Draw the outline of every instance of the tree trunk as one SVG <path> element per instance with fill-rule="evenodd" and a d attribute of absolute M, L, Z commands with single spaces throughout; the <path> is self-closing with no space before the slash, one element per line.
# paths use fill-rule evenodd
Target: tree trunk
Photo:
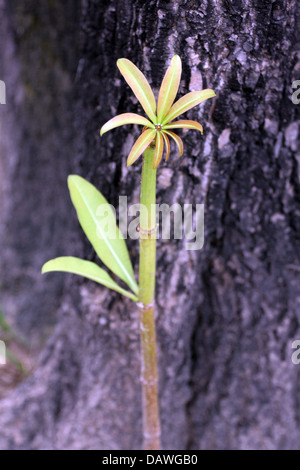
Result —
<path fill-rule="evenodd" d="M 26 2 L 26 8 L 1 0 L 1 79 L 6 81 L 8 92 L 7 105 L 0 105 L 1 138 L 0 170 L 1 212 L 3 216 L 0 227 L 2 301 L 21 330 L 43 338 L 58 308 L 57 322 L 45 346 L 35 373 L 0 404 L 0 448 L 5 449 L 132 449 L 142 448 L 141 400 L 138 313 L 133 303 L 95 284 L 67 275 L 52 274 L 40 278 L 39 270 L 44 261 L 60 254 L 96 259 L 78 224 L 67 193 L 66 177 L 69 172 L 80 174 L 98 187 L 113 206 L 118 206 L 118 195 L 127 195 L 129 204 L 138 202 L 141 161 L 126 169 L 126 157 L 139 131 L 136 126 L 121 127 L 99 138 L 100 125 L 118 113 L 140 111 L 132 93 L 115 67 L 117 58 L 128 57 L 143 71 L 156 92 L 174 52 L 183 58 L 183 74 L 179 95 L 202 88 L 213 88 L 218 96 L 186 114 L 204 125 L 204 137 L 193 131 L 181 133 L 186 150 L 179 161 L 175 153 L 158 168 L 158 203 L 205 203 L 205 242 L 202 250 L 187 251 L 183 240 L 159 240 L 157 250 L 158 276 L 156 300 L 162 442 L 164 449 L 299 449 L 300 431 L 299 368 L 291 362 L 292 342 L 299 337 L 299 200 L 300 196 L 299 107 L 291 102 L 292 82 L 300 78 L 299 55 L 299 14 L 295 0 L 180 2 L 83 0 L 80 12 L 75 1 L 62 6 L 52 2 Z M 127 240 L 136 270 L 138 262 L 138 242 Z M 77 43 L 81 27 L 80 50 Z"/>

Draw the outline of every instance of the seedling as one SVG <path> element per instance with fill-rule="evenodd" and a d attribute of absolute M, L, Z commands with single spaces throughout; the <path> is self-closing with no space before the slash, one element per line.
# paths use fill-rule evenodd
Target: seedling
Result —
<path fill-rule="evenodd" d="M 46 263 L 42 269 L 42 273 L 53 271 L 62 271 L 77 274 L 93 280 L 128 297 L 136 303 L 139 312 L 141 344 L 141 376 L 143 395 L 143 424 L 144 450 L 160 449 L 160 424 L 158 400 L 158 379 L 154 309 L 156 274 L 156 216 L 155 212 L 156 194 L 156 173 L 165 148 L 165 157 L 167 161 L 170 154 L 170 137 L 175 141 L 180 157 L 183 153 L 183 143 L 179 136 L 174 133 L 173 129 L 184 128 L 197 130 L 203 133 L 203 127 L 197 122 L 189 120 L 173 121 L 177 117 L 207 99 L 215 96 L 214 90 L 208 89 L 188 93 L 173 104 L 180 82 L 182 66 L 180 57 L 175 54 L 163 79 L 158 97 L 157 104 L 151 87 L 142 72 L 128 59 L 118 59 L 117 65 L 121 73 L 137 98 L 149 119 L 134 113 L 126 113 L 116 116 L 103 125 L 100 132 L 101 136 L 108 131 L 125 124 L 138 124 L 143 126 L 142 132 L 130 151 L 127 160 L 127 166 L 131 165 L 143 154 L 140 206 L 139 232 L 140 236 L 139 285 L 135 281 L 133 269 L 125 242 L 117 226 L 115 215 L 107 201 L 95 187 L 79 176 L 69 175 L 68 182 L 71 198 L 76 210 L 82 228 L 103 264 L 129 287 L 130 291 L 120 286 L 104 269 L 92 262 L 72 257 L 60 257 Z M 104 208 L 107 215 L 105 219 L 97 217 L 100 207 Z M 107 223 L 112 230 L 116 236 L 110 237 L 106 229 Z"/>

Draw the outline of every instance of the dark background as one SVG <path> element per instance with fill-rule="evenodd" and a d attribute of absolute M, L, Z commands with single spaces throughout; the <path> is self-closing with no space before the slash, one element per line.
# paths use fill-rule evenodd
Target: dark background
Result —
<path fill-rule="evenodd" d="M 158 332 L 162 441 L 165 449 L 299 449 L 300 436 L 300 367 L 291 362 L 293 340 L 300 339 L 299 316 L 299 272 L 300 157 L 299 142 L 300 105 L 292 104 L 292 82 L 300 78 L 299 2 L 292 0 L 123 1 L 70 0 L 65 2 L 0 0 L 0 77 L 7 85 L 7 105 L 0 105 L 0 303 L 7 322 L 27 341 L 21 352 L 34 370 L 26 380 L 14 379 L 0 402 L 0 449 L 134 449 L 142 446 L 137 311 L 131 302 L 91 282 L 63 274 L 40 275 L 41 264 L 58 255 L 71 255 L 96 259 L 78 224 L 67 190 L 66 179 L 69 173 L 81 174 L 99 188 L 111 204 L 118 205 L 118 195 L 129 195 L 129 203 L 138 202 L 141 164 L 126 169 L 126 158 L 139 129 L 135 126 L 122 127 L 99 138 L 99 128 L 114 115 L 127 111 L 134 112 L 141 110 L 115 65 L 120 56 L 130 59 L 144 72 L 156 93 L 173 53 L 180 54 L 184 66 L 179 96 L 196 89 L 213 88 L 218 97 L 188 112 L 186 118 L 198 120 L 205 126 L 203 138 L 191 130 L 184 136 L 185 153 L 179 162 L 174 155 L 158 170 L 158 203 L 205 203 L 205 245 L 201 251 L 185 251 L 183 241 L 158 241 L 157 323 Z M 137 271 L 138 246 L 133 240 L 127 243 Z"/>

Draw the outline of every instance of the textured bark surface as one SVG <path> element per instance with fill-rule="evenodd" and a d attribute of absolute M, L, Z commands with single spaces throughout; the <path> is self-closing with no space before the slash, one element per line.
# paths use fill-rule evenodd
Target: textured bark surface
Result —
<path fill-rule="evenodd" d="M 4 449 L 129 449 L 141 447 L 141 401 L 139 379 L 138 313 L 132 303 L 90 282 L 53 274 L 41 279 L 38 270 L 43 261 L 58 254 L 74 254 L 94 260 L 94 254 L 81 233 L 66 192 L 66 173 L 79 173 L 97 186 L 112 204 L 118 206 L 118 195 L 129 195 L 129 203 L 138 202 L 141 164 L 126 169 L 126 156 L 139 131 L 135 126 L 115 130 L 99 139 L 99 127 L 114 114 L 138 109 L 136 100 L 121 78 L 115 63 L 120 56 L 133 60 L 144 72 L 156 92 L 166 67 L 174 52 L 182 56 L 183 72 L 180 94 L 207 87 L 214 88 L 218 97 L 186 114 L 204 125 L 204 137 L 190 130 L 184 137 L 185 152 L 180 162 L 174 156 L 158 170 L 158 203 L 205 203 L 205 245 L 201 251 L 186 251 L 184 241 L 158 241 L 157 317 L 163 447 L 167 449 L 299 449 L 300 431 L 299 368 L 291 362 L 292 341 L 300 338 L 299 317 L 299 238 L 300 162 L 299 143 L 300 107 L 291 103 L 292 81 L 300 78 L 299 17 L 296 1 L 201 1 L 82 1 L 80 19 L 73 1 L 68 10 L 53 2 L 43 2 L 43 9 L 28 1 L 28 11 L 19 11 L 14 1 L 1 15 L 1 62 L 7 83 L 13 83 L 12 103 L 1 108 L 1 125 L 8 129 L 1 139 L 0 171 L 1 209 L 5 215 L 5 226 L 1 220 L 1 278 L 5 272 L 4 297 L 15 313 L 19 327 L 27 331 L 44 317 L 52 319 L 54 310 L 59 309 L 57 324 L 44 349 L 37 372 L 0 404 L 0 447 Z M 56 62 L 41 61 L 45 35 L 58 56 Z M 135 267 L 137 266 L 138 242 L 128 241 Z M 81 45 L 77 49 L 79 20 L 81 24 Z M 25 100 L 24 93 L 29 89 L 34 94 Z"/>
<path fill-rule="evenodd" d="M 0 107 L 1 140 L 0 145 L 0 207 L 1 211 L 0 230 L 1 267 L 0 271 L 1 291 L 1 304 L 21 330 L 35 339 L 38 328 L 46 329 L 52 324 L 62 291 L 62 276 L 51 279 L 46 288 L 40 273 L 41 266 L 50 256 L 57 255 L 70 245 L 70 218 L 66 216 L 68 194 L 65 182 L 75 154 L 74 143 L 73 112 L 74 81 L 79 55 L 79 34 L 78 30 L 79 6 L 77 1 L 64 2 L 64 6 L 56 2 L 6 2 L 0 1 L 0 13 L 1 42 L 0 46 L 1 62 L 0 75 L 6 84 L 7 104 Z"/>

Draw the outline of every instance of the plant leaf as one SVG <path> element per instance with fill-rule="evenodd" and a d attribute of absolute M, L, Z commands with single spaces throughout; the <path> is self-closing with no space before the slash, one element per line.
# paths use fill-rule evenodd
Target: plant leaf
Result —
<path fill-rule="evenodd" d="M 138 287 L 134 277 L 133 269 L 131 263 L 125 242 L 117 226 L 114 211 L 100 192 L 90 183 L 83 178 L 77 175 L 70 175 L 68 178 L 68 184 L 72 201 L 77 213 L 80 224 L 87 237 L 91 243 L 100 259 L 108 268 L 128 285 L 136 295 L 138 292 Z"/>
<path fill-rule="evenodd" d="M 167 136 L 163 131 L 162 134 L 165 144 L 166 148 L 166 161 L 168 160 L 170 153 L 170 144 L 169 140 Z"/>
<path fill-rule="evenodd" d="M 207 99 L 215 96 L 215 92 L 211 89 L 206 89 L 201 91 L 194 91 L 187 94 L 178 100 L 171 108 L 167 115 L 162 124 L 168 123 L 177 117 L 195 106 L 199 104 Z"/>
<path fill-rule="evenodd" d="M 161 132 L 157 132 L 156 135 L 156 145 L 154 158 L 153 163 L 153 167 L 155 170 L 158 166 L 162 158 L 163 150 L 163 144 L 164 142 Z"/>
<path fill-rule="evenodd" d="M 57 271 L 66 272 L 74 274 L 79 275 L 92 280 L 109 288 L 118 292 L 123 295 L 128 297 L 136 302 L 138 299 L 135 295 L 130 292 L 125 290 L 118 285 L 110 276 L 107 272 L 91 261 L 83 260 L 79 258 L 66 256 L 53 259 L 44 264 L 42 268 L 42 274 Z"/>
<path fill-rule="evenodd" d="M 195 121 L 189 120 L 179 120 L 181 121 L 172 122 L 164 126 L 164 129 L 170 129 L 185 128 L 199 130 L 203 135 L 203 128 L 201 124 Z"/>
<path fill-rule="evenodd" d="M 106 132 L 116 127 L 128 124 L 138 124 L 149 127 L 154 129 L 155 128 L 152 122 L 151 122 L 144 117 L 137 114 L 131 113 L 123 113 L 111 119 L 103 125 L 100 131 L 101 136 Z"/>
<path fill-rule="evenodd" d="M 155 124 L 156 118 L 155 114 L 156 110 L 156 103 L 154 95 L 152 90 L 147 80 L 142 72 L 128 59 L 122 58 L 117 61 L 117 65 L 121 73 L 128 84 L 131 88 L 136 97 L 139 101 L 145 112 L 148 116 Z"/>
<path fill-rule="evenodd" d="M 179 153 L 178 157 L 179 159 L 182 155 L 183 153 L 183 143 L 180 137 L 176 134 L 170 131 L 163 131 L 171 137 L 172 137 L 176 144 L 178 148 Z"/>
<path fill-rule="evenodd" d="M 163 79 L 159 93 L 158 100 L 157 111 L 158 119 L 158 123 L 160 123 L 169 111 L 173 103 L 177 93 L 180 81 L 182 68 L 181 60 L 179 56 L 175 55 L 172 59 L 171 63 Z"/>
<path fill-rule="evenodd" d="M 138 158 L 146 149 L 154 138 L 155 136 L 156 131 L 151 129 L 148 129 L 141 134 L 133 146 L 127 159 L 127 166 L 129 166 L 133 164 Z"/>

